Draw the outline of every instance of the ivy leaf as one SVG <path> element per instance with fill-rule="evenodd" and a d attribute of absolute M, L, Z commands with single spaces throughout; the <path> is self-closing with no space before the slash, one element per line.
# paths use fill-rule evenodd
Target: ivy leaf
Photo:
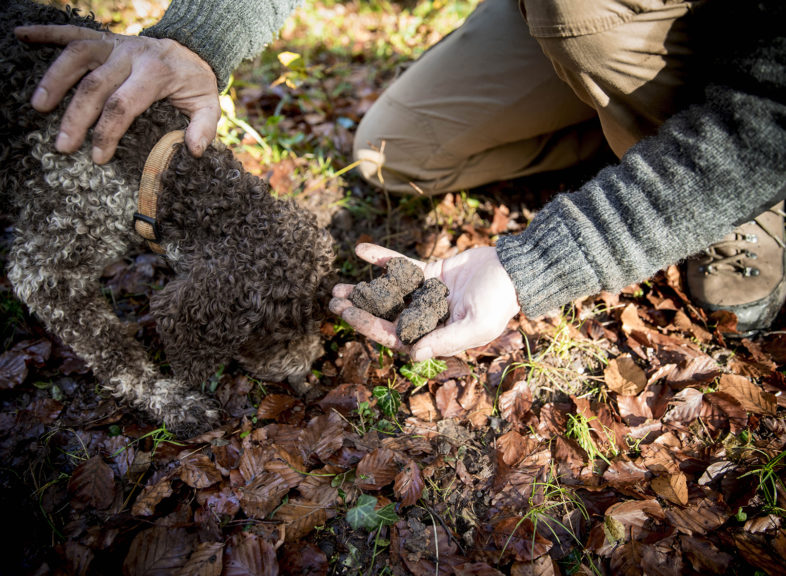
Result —
<path fill-rule="evenodd" d="M 346 516 L 347 521 L 353 529 L 357 530 L 362 528 L 370 531 L 375 530 L 384 525 L 391 525 L 396 523 L 400 519 L 395 512 L 395 504 L 392 503 L 378 510 L 374 510 L 377 503 L 377 498 L 365 494 L 361 494 L 358 499 L 356 505 L 348 510 Z"/>
<path fill-rule="evenodd" d="M 385 416 L 395 419 L 401 403 L 401 398 L 399 392 L 386 386 L 376 386 L 373 390 L 373 395 L 378 401 L 378 406 Z"/>
<path fill-rule="evenodd" d="M 423 361 L 405 365 L 400 368 L 400 373 L 405 377 L 411 381 L 413 385 L 417 388 L 421 387 L 426 384 L 428 380 L 435 377 L 447 369 L 447 364 L 445 361 L 433 359 Z"/>

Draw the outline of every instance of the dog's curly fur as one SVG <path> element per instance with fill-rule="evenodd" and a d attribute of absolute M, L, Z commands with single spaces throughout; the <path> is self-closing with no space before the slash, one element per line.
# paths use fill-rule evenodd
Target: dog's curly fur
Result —
<path fill-rule="evenodd" d="M 60 338 L 80 356 L 114 395 L 149 414 L 183 436 L 205 430 L 217 420 L 216 407 L 197 389 L 222 364 L 234 359 L 257 377 L 275 381 L 303 379 L 321 350 L 318 328 L 332 281 L 333 254 L 331 237 L 307 210 L 271 195 L 267 183 L 246 172 L 228 149 L 212 145 L 199 160 L 180 147 L 164 176 L 158 216 L 166 259 L 176 275 L 151 298 L 151 306 L 174 377 L 164 377 L 156 370 L 140 344 L 128 334 L 102 294 L 99 281 L 103 269 L 141 243 L 133 228 L 140 176 L 149 151 L 165 132 L 186 127 L 186 119 L 166 102 L 156 103 L 131 126 L 110 163 L 98 166 L 91 162 L 88 144 L 72 155 L 61 155 L 53 148 L 65 102 L 53 114 L 41 115 L 28 104 L 35 86 L 61 49 L 18 42 L 12 30 L 22 24 L 76 24 L 99 29 L 97 22 L 77 14 L 20 0 L 7 0 L 0 10 L 0 98 L 0 207 L 15 218 L 15 236 L 10 254 L 8 276 L 18 297 Z"/>

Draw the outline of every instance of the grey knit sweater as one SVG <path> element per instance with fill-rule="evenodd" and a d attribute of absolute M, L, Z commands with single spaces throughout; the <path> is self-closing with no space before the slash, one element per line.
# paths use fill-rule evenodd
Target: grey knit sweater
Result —
<path fill-rule="evenodd" d="M 522 234 L 500 238 L 496 253 L 515 285 L 521 310 L 530 317 L 546 313 L 577 298 L 605 291 L 615 292 L 695 253 L 720 239 L 738 224 L 748 221 L 786 197 L 786 19 L 782 0 L 730 2 L 710 0 L 702 27 L 705 33 L 700 56 L 707 81 L 703 96 L 697 103 L 666 121 L 657 134 L 634 145 L 617 165 L 605 169 L 576 192 L 559 195 L 541 210 Z"/>
<path fill-rule="evenodd" d="M 286 19 L 302 0 L 173 0 L 159 23 L 141 32 L 145 36 L 174 39 L 197 54 L 211 66 L 217 78 L 220 91 L 226 87 L 232 72 L 242 60 L 255 57 L 277 34 Z"/>
<path fill-rule="evenodd" d="M 522 234 L 503 237 L 496 243 L 498 256 L 514 283 L 523 313 L 537 317 L 577 298 L 605 291 L 615 292 L 701 250 L 725 235 L 736 225 L 751 219 L 786 197 L 786 25 L 783 0 L 712 0 L 701 27 L 708 35 L 699 41 L 706 59 L 703 99 L 667 121 L 656 135 L 634 145 L 618 164 L 605 169 L 577 191 L 559 195 L 541 210 Z M 149 36 L 173 38 L 191 49 L 212 65 L 222 87 L 233 69 L 244 58 L 253 57 L 271 40 L 299 0 L 174 0 L 160 23 L 144 32 Z"/>

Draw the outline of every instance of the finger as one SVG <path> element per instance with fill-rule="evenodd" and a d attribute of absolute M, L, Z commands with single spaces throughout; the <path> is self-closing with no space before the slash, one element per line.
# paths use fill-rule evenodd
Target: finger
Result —
<path fill-rule="evenodd" d="M 152 105 L 156 100 L 157 91 L 144 80 L 140 75 L 132 74 L 122 85 L 109 96 L 104 105 L 99 119 L 94 129 L 92 137 L 93 146 L 92 153 L 93 162 L 101 164 L 108 162 L 114 154 L 121 138 L 127 131 L 135 119 Z"/>
<path fill-rule="evenodd" d="M 79 84 L 72 100 L 69 104 L 61 122 L 60 132 L 56 142 L 56 147 L 60 152 L 67 153 L 73 152 L 79 148 L 84 140 L 89 129 L 109 109 L 113 109 L 117 106 L 112 103 L 117 96 L 116 91 L 126 78 L 127 69 L 104 65 L 84 78 Z M 97 125 L 93 140 L 94 144 L 101 136 L 101 128 Z"/>
<path fill-rule="evenodd" d="M 484 331 L 479 331 L 476 323 L 466 320 L 462 320 L 437 329 L 423 337 L 411 347 L 410 356 L 414 361 L 419 362 L 438 356 L 453 356 L 465 350 L 486 344 L 497 336 Z"/>
<path fill-rule="evenodd" d="M 343 310 L 341 317 L 354 328 L 357 332 L 378 343 L 395 350 L 403 350 L 407 348 L 396 336 L 394 324 L 390 322 L 376 317 L 358 308 L 352 306 Z"/>
<path fill-rule="evenodd" d="M 109 56 L 112 50 L 112 44 L 108 42 L 98 42 L 76 41 L 69 44 L 60 55 L 50 66 L 39 83 L 32 98 L 31 103 L 35 109 L 41 112 L 49 112 L 55 108 L 69 90 L 87 73 L 101 66 Z"/>
<path fill-rule="evenodd" d="M 355 285 L 349 284 L 336 284 L 333 288 L 332 295 L 337 298 L 348 298 L 351 293 L 354 289 Z"/>
<path fill-rule="evenodd" d="M 328 306 L 330 311 L 337 316 L 341 316 L 346 309 L 353 306 L 352 302 L 344 298 L 339 297 L 335 297 L 330 300 Z"/>
<path fill-rule="evenodd" d="M 64 45 L 76 40 L 86 40 L 101 39 L 106 34 L 101 31 L 83 27 L 71 25 L 31 25 L 15 27 L 14 31 L 17 38 L 25 42 L 34 43 L 49 43 L 53 44 Z"/>
<path fill-rule="evenodd" d="M 385 266 L 388 260 L 397 257 L 405 257 L 422 269 L 425 268 L 425 263 L 405 256 L 399 252 L 377 245 L 369 243 L 360 243 L 355 248 L 356 255 L 367 262 L 380 266 Z"/>
<path fill-rule="evenodd" d="M 194 157 L 201 157 L 205 150 L 216 137 L 218 123 L 221 113 L 220 107 L 217 100 L 213 105 L 206 98 L 201 107 L 196 108 L 194 112 L 189 114 L 191 120 L 186 131 L 185 141 L 188 149 Z"/>

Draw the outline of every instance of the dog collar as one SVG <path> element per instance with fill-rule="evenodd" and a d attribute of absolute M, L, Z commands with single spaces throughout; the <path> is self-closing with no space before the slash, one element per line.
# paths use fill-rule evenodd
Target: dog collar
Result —
<path fill-rule="evenodd" d="M 161 190 L 161 176 L 166 170 L 177 148 L 177 144 L 184 142 L 185 131 L 177 130 L 166 134 L 158 141 L 151 151 L 146 161 L 140 181 L 138 204 L 138 210 L 134 215 L 134 224 L 136 232 L 145 240 L 152 251 L 161 254 L 165 252 L 160 245 L 161 238 L 159 225 L 156 219 L 157 209 L 157 200 Z"/>

